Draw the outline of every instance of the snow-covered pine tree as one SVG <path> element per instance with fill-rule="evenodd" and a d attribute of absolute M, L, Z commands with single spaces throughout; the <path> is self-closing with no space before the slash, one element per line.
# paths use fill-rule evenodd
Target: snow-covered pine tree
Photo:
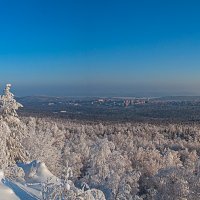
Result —
<path fill-rule="evenodd" d="M 4 118 L 11 117 L 18 117 L 16 110 L 17 110 L 21 107 L 23 107 L 22 104 L 18 103 L 14 98 L 14 94 L 13 94 L 10 92 L 11 84 L 6 84 L 6 86 L 4 90 L 4 93 L 1 98 L 1 111 L 2 115 Z"/>
<path fill-rule="evenodd" d="M 23 106 L 14 99 L 14 95 L 10 92 L 11 84 L 7 84 L 4 90 L 4 94 L 1 96 L 0 101 L 0 135 L 4 135 L 4 143 L 3 141 L 4 150 L 3 154 L 1 157 L 6 155 L 2 161 L 1 164 L 0 168 L 5 168 L 5 166 L 12 164 L 19 160 L 21 161 L 25 161 L 27 157 L 27 153 L 26 152 L 21 144 L 21 141 L 24 135 L 25 131 L 25 127 L 23 123 L 19 120 L 16 110 L 19 110 L 17 109 Z"/>

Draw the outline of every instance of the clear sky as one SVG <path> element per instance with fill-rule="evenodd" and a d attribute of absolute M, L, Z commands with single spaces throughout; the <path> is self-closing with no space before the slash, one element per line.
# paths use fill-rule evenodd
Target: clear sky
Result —
<path fill-rule="evenodd" d="M 110 95 L 117 96 L 152 95 L 200 95 L 200 1 L 186 0 L 88 0 L 0 0 L 0 81 L 1 87 L 8 82 L 13 84 L 16 95 L 87 95 Z"/>

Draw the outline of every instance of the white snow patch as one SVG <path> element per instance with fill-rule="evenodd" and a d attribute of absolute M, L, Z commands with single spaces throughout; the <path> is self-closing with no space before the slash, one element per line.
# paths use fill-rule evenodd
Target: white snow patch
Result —
<path fill-rule="evenodd" d="M 37 160 L 35 160 L 29 163 L 21 163 L 17 165 L 22 168 L 24 170 L 25 176 L 26 177 L 24 177 L 27 183 L 43 183 L 47 181 L 47 180 L 53 183 L 58 182 L 58 178 L 51 173 L 46 166 L 44 162 L 41 162 Z"/>
<path fill-rule="evenodd" d="M 64 109 L 63 111 L 59 111 L 62 113 L 66 113 L 66 111 Z"/>
<path fill-rule="evenodd" d="M 6 187 L 4 175 L 3 171 L 0 171 L 0 199 L 3 200 L 20 200 L 16 195 L 12 189 L 7 186 Z"/>

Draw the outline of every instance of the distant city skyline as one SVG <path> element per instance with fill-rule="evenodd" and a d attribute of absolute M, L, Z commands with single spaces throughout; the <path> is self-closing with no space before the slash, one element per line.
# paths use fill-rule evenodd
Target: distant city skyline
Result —
<path fill-rule="evenodd" d="M 200 19 L 200 2 L 195 1 L 177 0 L 162 1 L 156 0 L 143 0 L 139 1 L 133 0 L 112 0 L 108 1 L 104 0 L 99 1 L 89 0 L 60 0 L 56 1 L 48 0 L 28 0 L 11 1 L 0 1 L 0 89 L 4 90 L 4 84 L 9 83 L 13 85 L 12 89 L 17 96 L 36 95 L 63 96 L 156 96 L 179 95 L 200 95 L 200 29 L 199 25 Z"/>

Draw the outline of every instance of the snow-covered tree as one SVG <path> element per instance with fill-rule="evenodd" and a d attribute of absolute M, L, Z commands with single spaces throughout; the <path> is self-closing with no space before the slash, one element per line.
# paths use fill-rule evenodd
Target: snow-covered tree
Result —
<path fill-rule="evenodd" d="M 7 84 L 4 90 L 4 94 L 2 95 L 0 101 L 1 99 L 1 113 L 3 117 L 7 118 L 11 116 L 14 117 L 18 117 L 16 110 L 17 110 L 21 107 L 23 107 L 22 104 L 18 103 L 14 98 L 14 94 L 13 94 L 10 92 L 11 84 Z"/>
<path fill-rule="evenodd" d="M 0 154 L 1 155 L 5 158 L 2 160 L 0 168 L 3 169 L 7 166 L 14 163 L 19 160 L 24 161 L 28 155 L 21 144 L 21 141 L 24 135 L 24 125 L 19 119 L 16 110 L 19 110 L 17 109 L 23 106 L 15 100 L 13 95 L 10 91 L 11 84 L 7 84 L 3 94 L 0 99 L 0 130 L 0 135 L 2 135 L 0 142 L 2 143 L 1 148 L 2 150 Z"/>

